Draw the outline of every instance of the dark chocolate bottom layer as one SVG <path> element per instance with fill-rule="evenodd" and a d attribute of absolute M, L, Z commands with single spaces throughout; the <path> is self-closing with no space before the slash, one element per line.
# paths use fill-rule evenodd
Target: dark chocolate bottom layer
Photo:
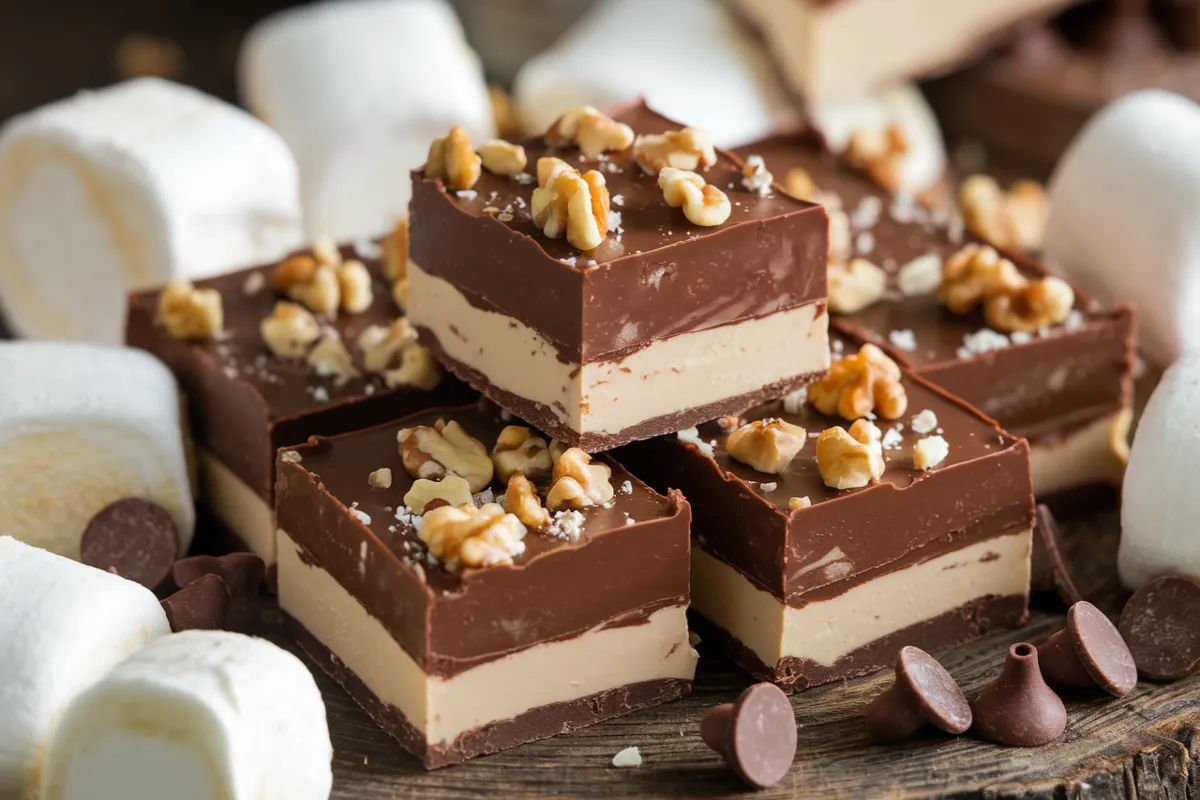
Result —
<path fill-rule="evenodd" d="M 480 755 L 492 754 L 521 744 L 556 735 L 569 733 L 600 722 L 677 699 L 691 692 L 691 681 L 671 678 L 635 683 L 570 701 L 554 703 L 532 709 L 514 718 L 490 723 L 462 734 L 451 743 L 430 745 L 398 709 L 380 700 L 346 665 L 299 622 L 284 614 L 285 630 L 317 665 L 339 684 L 376 724 L 392 736 L 410 753 L 422 761 L 426 769 L 435 769 L 459 763 Z"/>
<path fill-rule="evenodd" d="M 448 356 L 434 333 L 425 327 L 418 327 L 420 342 L 454 375 L 502 407 L 568 446 L 579 447 L 589 453 L 605 451 L 629 443 L 679 431 L 722 416 L 738 414 L 761 403 L 781 397 L 820 378 L 825 373 L 820 371 L 805 373 L 767 385 L 755 391 L 644 421 L 616 433 L 580 433 L 565 426 L 553 408 L 495 387 L 482 372 Z"/>
<path fill-rule="evenodd" d="M 850 653 L 831 665 L 821 665 L 806 659 L 786 656 L 772 666 L 765 665 L 756 653 L 727 631 L 694 612 L 690 614 L 691 624 L 705 642 L 714 642 L 729 659 L 758 679 L 773 682 L 787 691 L 799 691 L 832 682 L 862 676 L 893 667 L 899 650 L 909 645 L 933 652 L 977 638 L 993 630 L 1019 627 L 1028 620 L 1027 598 L 1023 596 L 985 596 L 939 616 L 894 632 Z"/>

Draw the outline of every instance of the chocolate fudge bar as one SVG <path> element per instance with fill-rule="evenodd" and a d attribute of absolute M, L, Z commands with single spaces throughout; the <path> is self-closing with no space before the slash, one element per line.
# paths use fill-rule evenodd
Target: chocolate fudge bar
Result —
<path fill-rule="evenodd" d="M 691 499 L 695 513 L 692 565 L 692 608 L 710 624 L 723 651 L 755 676 L 789 689 L 801 689 L 890 667 L 900 647 L 911 645 L 934 651 L 995 629 L 1020 626 L 1026 616 L 1034 509 L 1027 442 L 1012 437 L 968 405 L 917 377 L 902 376 L 893 364 L 864 384 L 877 401 L 851 410 L 875 418 L 875 431 L 864 417 L 851 425 L 839 403 L 837 414 L 822 413 L 804 392 L 754 408 L 737 419 L 724 419 L 620 449 L 616 457 L 659 491 L 677 487 Z M 870 369 L 879 368 L 880 351 L 867 344 Z M 837 384 L 846 378 L 835 359 L 829 375 Z M 880 400 L 894 401 L 903 399 L 884 415 Z M 844 460 L 854 450 L 859 462 Z"/>
<path fill-rule="evenodd" d="M 952 313 L 935 295 L 942 265 L 969 243 L 960 230 L 909 199 L 890 196 L 868 177 L 826 152 L 816 134 L 802 132 L 771 137 L 738 150 L 740 155 L 760 155 L 779 181 L 795 183 L 799 169 L 821 200 L 839 208 L 831 213 L 844 223 L 849 250 L 840 261 L 862 257 L 886 272 L 886 288 L 881 299 L 851 313 L 832 314 L 831 325 L 856 340 L 877 343 L 902 365 L 994 417 L 1007 432 L 1030 440 L 1035 490 L 1040 494 L 1085 484 L 1119 482 L 1127 455 L 1126 440 L 1131 420 L 1134 319 L 1129 307 L 1102 311 L 1081 292 L 1075 289 L 1075 307 L 1063 322 L 1032 332 L 1004 334 L 991 328 L 978 309 L 968 313 Z M 1009 253 L 1022 275 L 1034 280 L 1046 274 L 1035 261 Z M 932 283 L 921 274 L 932 264 Z"/>
<path fill-rule="evenodd" d="M 637 104 L 610 119 L 592 110 L 582 110 L 625 134 L 615 149 L 588 157 L 571 144 L 549 145 L 545 136 L 522 142 L 528 171 L 506 176 L 484 170 L 472 188 L 455 191 L 425 170 L 414 171 L 409 227 L 408 273 L 411 320 L 425 345 L 454 373 L 498 403 L 563 442 L 592 452 L 687 426 L 783 394 L 823 373 L 828 364 L 825 294 L 826 214 L 821 207 L 800 202 L 746 177 L 732 157 L 703 143 L 705 138 Z M 536 223 L 539 192 L 558 192 L 559 183 L 581 184 L 576 168 L 594 183 L 604 184 L 612 205 L 597 223 L 599 236 L 575 241 L 592 247 L 581 251 L 567 238 L 549 238 L 552 223 Z M 688 207 L 671 207 L 659 185 L 671 177 L 696 185 L 697 206 L 703 186 L 704 210 L 720 209 L 722 192 L 728 218 L 718 224 L 693 224 Z M 639 156 L 641 145 L 669 131 L 682 143 L 678 152 Z M 661 170 L 670 154 L 673 165 L 689 161 L 696 171 Z M 593 209 L 604 193 L 593 188 Z"/>
<path fill-rule="evenodd" d="M 263 337 L 264 321 L 272 317 L 279 302 L 288 298 L 275 285 L 280 265 L 264 265 L 198 282 L 194 289 L 219 293 L 225 329 L 214 337 L 178 339 L 161 322 L 159 290 L 131 296 L 127 327 L 127 344 L 149 351 L 170 366 L 186 395 L 204 499 L 220 522 L 246 547 L 271 564 L 274 560 L 275 525 L 272 512 L 275 454 L 278 447 L 303 443 L 309 436 L 334 434 L 377 424 L 427 407 L 471 401 L 473 393 L 451 377 L 442 375 L 430 358 L 420 358 L 419 345 L 403 341 L 405 334 L 374 244 L 341 247 L 339 256 L 365 264 L 371 288 L 369 305 L 356 313 L 306 314 L 300 303 L 285 308 L 307 325 L 290 334 L 296 346 L 295 355 L 279 356 Z M 376 371 L 367 370 L 364 333 L 371 332 L 384 352 L 391 345 L 396 359 L 408 357 L 409 374 L 384 374 L 397 366 L 394 359 L 376 357 Z"/>
<path fill-rule="evenodd" d="M 678 492 L 659 495 L 605 456 L 591 462 L 578 448 L 561 452 L 492 404 L 428 411 L 388 425 L 326 439 L 281 452 L 277 490 L 280 604 L 299 643 L 379 724 L 431 769 L 571 730 L 676 698 L 689 692 L 696 662 L 687 627 L 690 507 Z M 442 475 L 436 480 L 411 475 Z"/>

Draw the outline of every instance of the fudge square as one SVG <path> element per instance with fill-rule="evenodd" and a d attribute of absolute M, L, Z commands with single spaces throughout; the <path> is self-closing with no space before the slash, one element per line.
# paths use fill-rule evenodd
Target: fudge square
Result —
<path fill-rule="evenodd" d="M 890 667 L 901 647 L 911 645 L 934 651 L 995 629 L 1020 626 L 1026 617 L 1034 508 L 1027 443 L 1009 435 L 971 407 L 921 379 L 906 375 L 878 349 L 868 344 L 857 353 L 833 362 L 828 378 L 783 399 L 673 435 L 627 445 L 616 456 L 657 489 L 677 488 L 690 498 L 695 511 L 692 569 L 692 608 L 708 623 L 727 655 L 757 677 L 797 690 Z"/>
<path fill-rule="evenodd" d="M 910 198 L 889 196 L 867 173 L 883 179 L 888 174 L 887 161 L 867 163 L 863 172 L 828 154 L 815 134 L 802 132 L 772 137 L 740 149 L 741 156 L 759 155 L 782 185 L 802 196 L 818 198 L 831 209 L 831 234 L 830 279 L 831 325 L 858 340 L 875 343 L 908 369 L 964 399 L 998 421 L 1006 431 L 1030 441 L 1034 486 L 1039 495 L 1092 483 L 1119 483 L 1127 456 L 1127 438 L 1131 420 L 1135 317 L 1128 305 L 1105 311 L 1081 292 L 1057 280 L 1051 283 L 1063 292 L 1057 321 L 1043 324 L 1018 303 L 1010 309 L 1018 313 L 986 315 L 982 308 L 950 308 L 938 293 L 968 288 L 947 286 L 952 264 L 983 277 L 989 267 L 1002 278 L 1006 269 L 1045 289 L 1046 270 L 1029 258 L 983 249 L 963 235 L 960 226 L 944 224 Z"/>
<path fill-rule="evenodd" d="M 421 348 L 392 300 L 391 286 L 375 243 L 340 247 L 326 241 L 281 261 L 190 284 L 179 284 L 131 296 L 126 341 L 162 359 L 172 370 L 186 395 L 204 499 L 226 530 L 269 564 L 273 564 L 275 527 L 272 508 L 276 448 L 305 442 L 310 435 L 332 434 L 374 425 L 424 408 L 471 401 L 472 392 L 442 372 L 434 360 Z"/>
<path fill-rule="evenodd" d="M 591 452 L 678 429 L 776 397 L 824 373 L 828 366 L 825 282 L 827 215 L 820 206 L 798 202 L 712 147 L 703 131 L 685 128 L 637 104 L 611 119 L 588 107 L 570 110 L 545 136 L 514 144 L 491 141 L 479 149 L 488 157 L 466 178 L 444 168 L 442 152 L 458 147 L 461 162 L 475 154 L 459 130 L 434 144 L 430 166 L 414 172 L 408 247 L 409 314 L 422 342 L 455 374 L 504 407 L 563 442 Z"/>
<path fill-rule="evenodd" d="M 385 426 L 326 439 L 281 452 L 277 490 L 280 606 L 297 641 L 380 725 L 431 769 L 585 726 L 680 697 L 689 692 L 697 658 L 690 646 L 686 614 L 689 597 L 689 505 L 677 491 L 660 496 L 605 456 L 590 457 L 578 449 L 562 450 L 491 404 L 425 412 Z"/>

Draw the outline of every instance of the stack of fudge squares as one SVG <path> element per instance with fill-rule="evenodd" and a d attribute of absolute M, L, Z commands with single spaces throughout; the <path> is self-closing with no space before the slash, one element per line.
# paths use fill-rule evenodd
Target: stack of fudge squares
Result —
<path fill-rule="evenodd" d="M 383 241 L 317 245 L 273 265 L 132 297 L 127 339 L 168 363 L 185 389 L 206 501 L 225 529 L 271 565 L 285 621 L 300 647 L 427 768 L 440 767 L 669 701 L 689 692 L 697 661 L 688 618 L 711 650 L 792 691 L 889 667 L 905 644 L 936 650 L 1026 619 L 1035 494 L 1119 476 L 1130 405 L 1131 312 L 1103 310 L 1005 242 L 999 251 L 934 210 L 887 191 L 889 140 L 864 140 L 844 160 L 808 133 L 774 137 L 732 153 L 714 149 L 705 133 L 668 120 L 639 103 L 608 114 L 586 106 L 567 111 L 542 137 L 474 144 L 459 127 L 432 143 L 427 166 L 414 172 L 409 220 Z M 968 217 L 974 231 L 1023 230 L 1018 198 L 992 186 L 991 206 Z"/>

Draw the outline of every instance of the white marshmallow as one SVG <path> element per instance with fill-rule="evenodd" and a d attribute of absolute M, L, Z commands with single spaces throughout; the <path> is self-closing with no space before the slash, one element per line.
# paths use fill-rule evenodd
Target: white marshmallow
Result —
<path fill-rule="evenodd" d="M 1200 511 L 1200 498 L 1195 489 L 1195 475 L 1200 459 L 1200 351 L 1192 351 L 1184 355 L 1169 368 L 1154 391 L 1138 424 L 1123 482 L 1121 515 L 1122 529 L 1118 558 L 1119 575 L 1128 588 L 1135 589 L 1155 577 L 1166 573 L 1181 574 L 1200 580 L 1200 532 L 1195 524 Z"/>
<path fill-rule="evenodd" d="M 0 133 L 0 293 L 9 321 L 18 331 L 32 338 L 80 339 L 115 344 L 123 341 L 126 293 L 163 284 L 173 278 L 197 278 L 276 258 L 302 241 L 299 213 L 298 180 L 294 159 L 278 136 L 243 111 L 189 88 L 148 77 L 77 95 L 13 119 Z"/>
<path fill-rule="evenodd" d="M 468 46 L 455 13 L 444 0 L 339 0 L 283 11 L 259 23 L 245 39 L 239 68 L 242 93 L 248 107 L 280 132 L 299 157 L 306 224 L 312 236 L 327 234 L 340 239 L 381 234 L 391 229 L 398 217 L 406 214 L 410 190 L 409 171 L 424 164 L 432 138 L 444 136 L 453 124 L 463 125 L 477 144 L 494 134 L 492 112 L 480 60 Z"/>
<path fill-rule="evenodd" d="M 194 508 L 181 430 L 180 407 L 175 380 L 163 364 L 142 351 L 82 343 L 23 342 L 0 342 L 0 532 L 74 560 L 80 558 L 80 539 L 91 516 L 113 501 L 134 496 L 155 501 L 171 514 L 180 535 L 180 553 L 185 552 L 194 532 Z"/>
<path fill-rule="evenodd" d="M 759 139 L 796 117 L 762 49 L 717 0 L 604 0 L 571 28 L 554 46 L 525 65 L 516 77 L 514 94 L 524 122 L 535 132 L 545 131 L 566 108 L 587 103 L 603 110 L 643 97 L 656 110 L 682 123 L 706 130 L 720 146 L 735 146 Z"/>
<path fill-rule="evenodd" d="M 262 639 L 218 631 L 190 631 L 153 640 L 70 704 L 50 746 L 43 775 L 41 800 L 139 800 L 146 797 L 178 800 L 252 800 L 281 797 L 290 800 L 327 800 L 332 786 L 332 751 L 322 698 L 310 673 L 296 657 Z"/>
<path fill-rule="evenodd" d="M 1200 347 L 1200 120 L 1200 107 L 1182 97 L 1158 90 L 1134 93 L 1112 104 L 1091 120 L 1065 153 L 1049 184 L 1049 216 L 1045 238 L 1046 259 L 1053 268 L 1105 302 L 1129 300 L 1139 308 L 1139 344 L 1146 357 L 1165 366 L 1187 349 Z"/>
<path fill-rule="evenodd" d="M 151 638 L 170 633 L 165 614 L 153 593 L 136 583 L 34 548 L 7 536 L 0 536 L 0 667 L 0 797 L 15 800 L 36 797 L 45 754 L 55 728 L 70 701 Z"/>

